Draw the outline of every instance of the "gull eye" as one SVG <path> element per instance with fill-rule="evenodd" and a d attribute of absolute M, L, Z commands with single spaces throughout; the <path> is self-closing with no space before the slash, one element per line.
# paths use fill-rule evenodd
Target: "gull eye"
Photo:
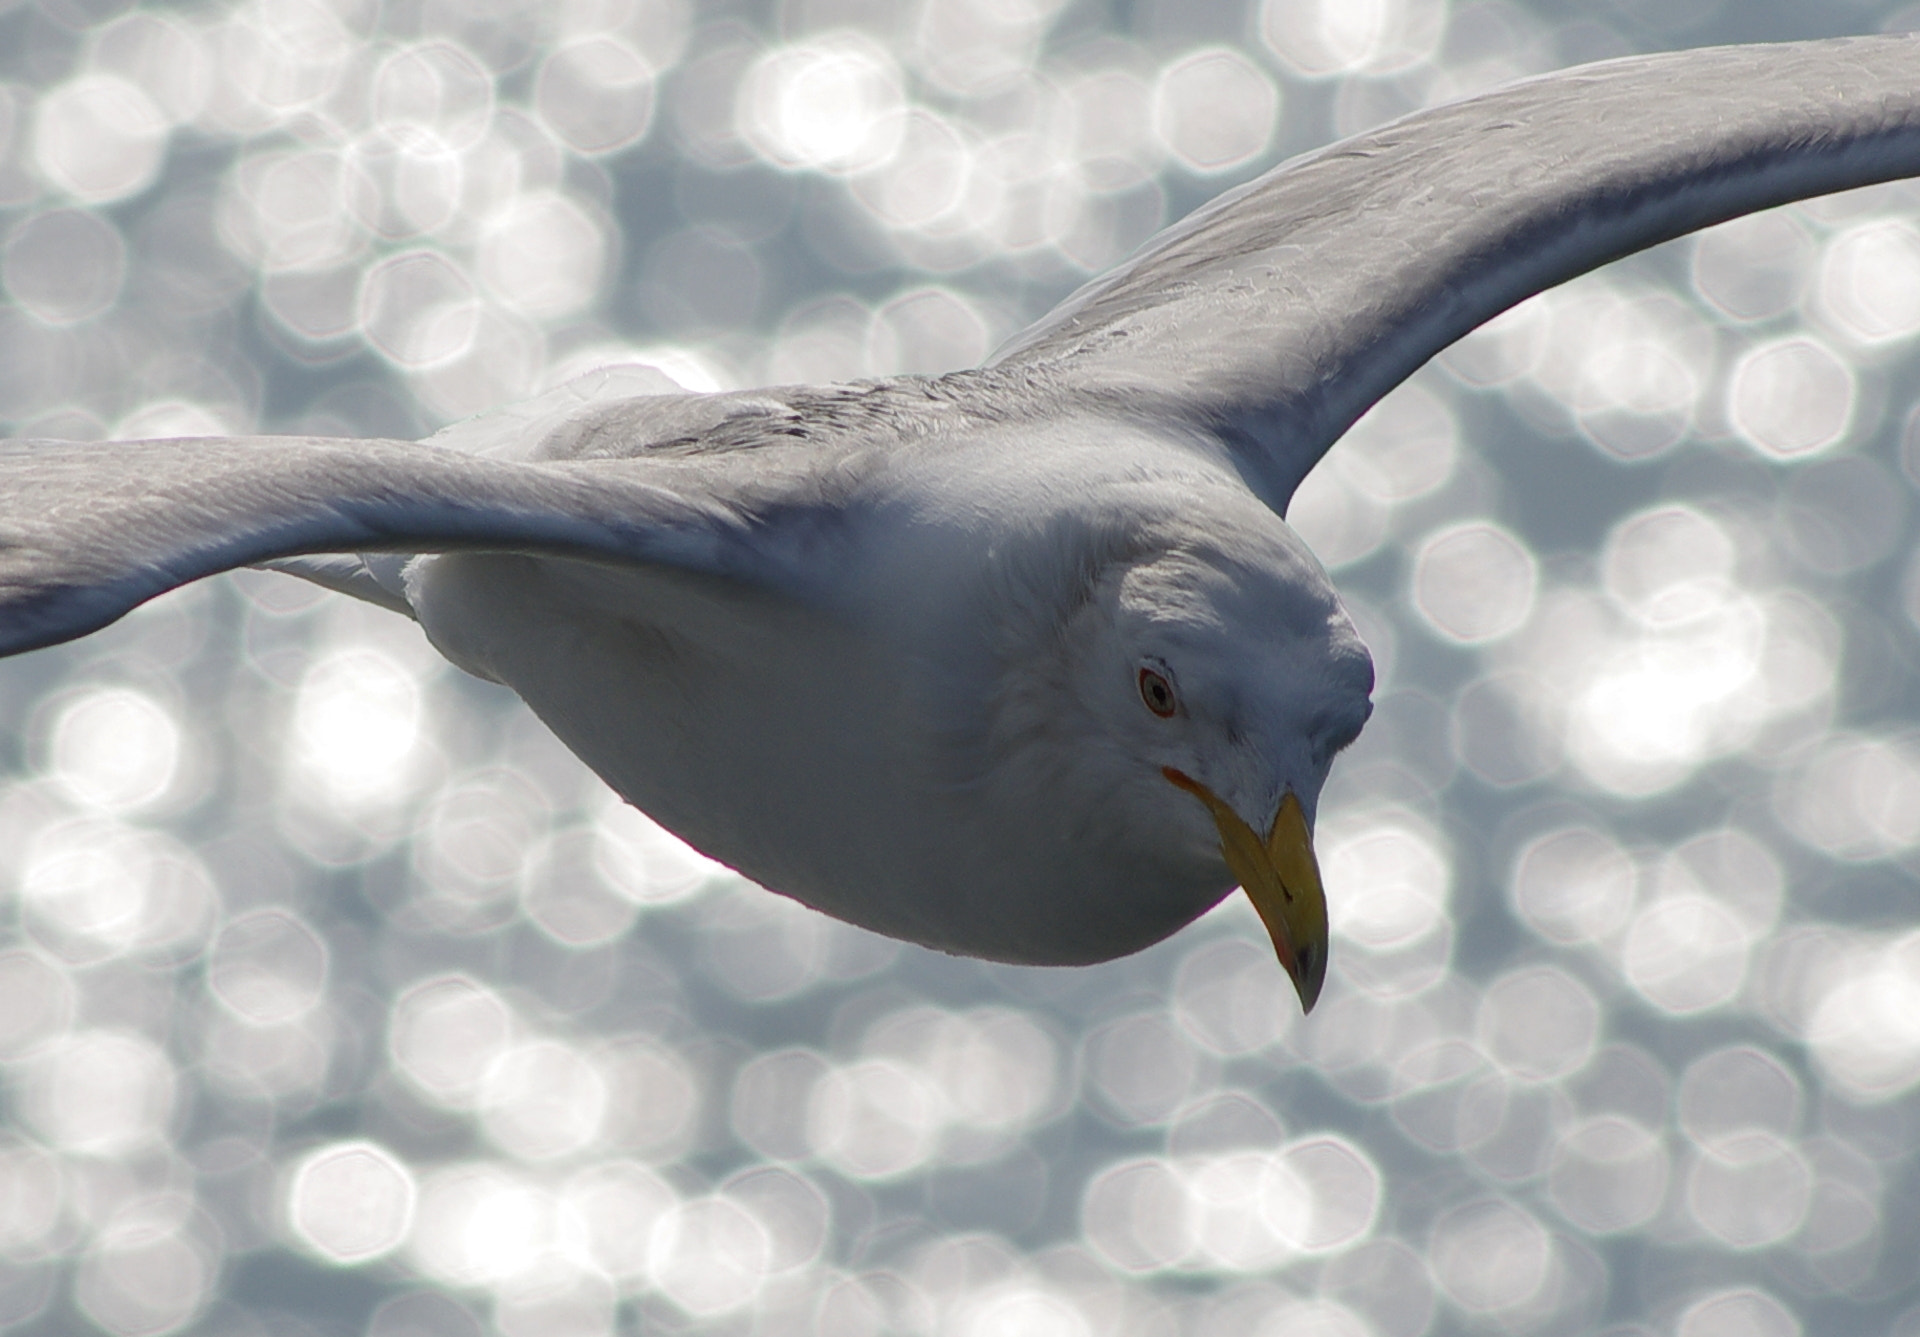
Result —
<path fill-rule="evenodd" d="M 1162 718 L 1171 717 L 1177 712 L 1178 704 L 1172 685 L 1165 676 L 1149 668 L 1142 667 L 1138 674 L 1138 688 L 1143 702 L 1152 713 Z"/>

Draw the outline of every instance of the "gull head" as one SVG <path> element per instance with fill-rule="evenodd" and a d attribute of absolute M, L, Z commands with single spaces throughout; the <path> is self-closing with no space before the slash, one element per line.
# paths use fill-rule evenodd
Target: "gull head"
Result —
<path fill-rule="evenodd" d="M 1029 800 L 1062 817 L 1129 902 L 1098 911 L 1120 922 L 1132 911 L 1163 935 L 1239 885 L 1253 902 L 1306 1009 L 1312 1009 L 1324 980 L 1328 954 L 1328 913 L 1311 840 L 1319 796 L 1336 754 L 1356 738 L 1371 711 L 1372 661 L 1318 562 L 1282 520 L 1255 506 L 1195 507 L 1189 497 L 1178 511 L 1134 530 L 1126 554 L 1094 565 L 1078 599 L 1062 600 L 1056 646 L 1023 675 L 1033 687 L 1021 732 L 1033 752 L 1051 746 L 1051 764 L 1026 768 L 1047 778 Z"/>

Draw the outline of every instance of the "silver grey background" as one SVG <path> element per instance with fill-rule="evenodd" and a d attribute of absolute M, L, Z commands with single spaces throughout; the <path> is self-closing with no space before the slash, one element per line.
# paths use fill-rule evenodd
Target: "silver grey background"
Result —
<path fill-rule="evenodd" d="M 697 861 L 628 815 L 504 693 L 443 666 L 406 622 L 258 572 L 179 590 L 96 637 L 0 665 L 0 1081 L 0 1324 L 27 1333 L 476 1333 L 1379 1334 L 1614 1331 L 1708 1337 L 1920 1330 L 1914 1153 L 1920 1146 L 1920 748 L 1912 734 L 1919 599 L 1909 565 L 1920 439 L 1909 427 L 1920 283 L 1916 192 L 1902 185 L 1794 208 L 1610 266 L 1482 333 L 1418 375 L 1328 458 L 1294 508 L 1376 649 L 1379 711 L 1328 787 L 1320 838 L 1338 944 L 1322 1008 L 1304 1022 L 1239 898 L 1151 952 L 1092 970 L 1023 970 L 940 957 L 834 924 Z M 970 362 L 1172 218 L 1295 151 L 1508 78 L 1626 52 L 1901 28 L 1912 14 L 1881 3 L 1080 3 L 1069 0 L 459 3 L 286 0 L 177 7 L 52 0 L 0 8 L 0 427 L 13 436 L 300 430 L 416 435 L 605 361 L 646 360 L 694 387 L 938 370 Z"/>

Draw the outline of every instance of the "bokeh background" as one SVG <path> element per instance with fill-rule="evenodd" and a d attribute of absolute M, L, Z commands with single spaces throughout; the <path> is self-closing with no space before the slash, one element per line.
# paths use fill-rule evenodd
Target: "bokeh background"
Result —
<path fill-rule="evenodd" d="M 837 925 L 709 864 L 618 803 L 507 694 L 446 667 L 407 622 L 277 575 L 246 572 L 174 592 L 90 639 L 0 664 L 0 1328 L 23 1333 L 581 1337 L 617 1332 L 972 1337 L 1390 1337 L 1487 1332 L 1744 1337 L 1920 1331 L 1920 672 L 1920 569 L 1912 561 L 1920 433 L 1912 408 L 1920 318 L 1920 193 L 1897 185 L 1757 216 L 1617 265 L 1524 305 L 1424 369 L 1358 427 L 1301 489 L 1292 517 L 1332 569 L 1380 665 L 1377 716 L 1329 785 L 1319 835 L 1338 943 L 1322 1007 L 1305 1022 L 1241 897 L 1145 954 L 1094 969 L 1016 969 L 947 958 Z M 1920 27 L 1920 14 L 1867 0 L 780 0 L 268 0 L 180 6 L 0 1 L 0 430 L 67 438 L 283 430 L 415 436 L 606 362 L 646 361 L 694 389 L 963 367 L 1170 220 L 1295 151 L 1514 77 L 1631 51 Z"/>

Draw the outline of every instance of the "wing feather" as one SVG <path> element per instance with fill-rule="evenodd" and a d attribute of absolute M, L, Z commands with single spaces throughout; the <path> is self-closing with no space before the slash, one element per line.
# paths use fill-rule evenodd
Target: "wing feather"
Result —
<path fill-rule="evenodd" d="M 741 509 L 689 488 L 671 489 L 631 461 L 516 462 L 481 457 L 425 443 L 290 437 L 78 443 L 0 442 L 0 654 L 18 653 L 96 631 L 159 592 L 214 572 L 301 554 L 486 549 L 665 565 L 779 587 L 784 574 L 752 536 L 753 518 Z"/>
<path fill-rule="evenodd" d="M 1279 511 L 1316 461 L 1361 413 L 1441 349 L 1514 303 L 1613 259 L 1731 217 L 1807 197 L 1920 173 L 1920 39 L 1908 35 L 1705 49 L 1617 60 L 1556 73 L 1415 115 L 1291 161 L 1214 201 L 1149 242 L 1133 260 L 1083 288 L 997 353 L 993 364 L 1043 377 L 1069 393 L 1190 421 L 1226 440 L 1255 489 Z"/>

